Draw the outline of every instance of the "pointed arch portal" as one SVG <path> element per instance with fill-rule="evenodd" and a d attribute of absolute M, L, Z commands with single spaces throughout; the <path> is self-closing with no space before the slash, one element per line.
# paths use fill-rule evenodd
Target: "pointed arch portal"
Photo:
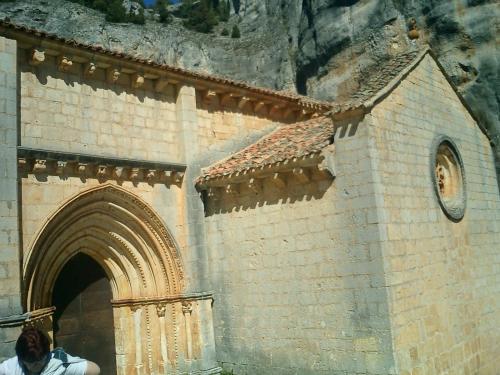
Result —
<path fill-rule="evenodd" d="M 24 269 L 25 301 L 28 311 L 44 310 L 60 303 L 59 310 L 69 301 L 60 301 L 60 282 L 68 268 L 79 266 L 74 260 L 85 259 L 95 263 L 102 271 L 110 287 L 112 298 L 111 302 L 117 373 L 129 375 L 163 374 L 195 368 L 211 368 L 199 373 L 216 373 L 211 303 L 212 298 L 210 293 L 184 293 L 184 273 L 178 247 L 160 217 L 139 197 L 116 185 L 107 184 L 83 192 L 69 200 L 49 218 L 37 236 L 27 256 Z M 58 311 L 54 316 L 56 325 L 63 312 Z M 73 298 L 82 298 L 77 292 Z"/>
<path fill-rule="evenodd" d="M 181 293 L 183 288 L 183 273 L 179 254 L 171 235 L 155 212 L 138 197 L 116 186 L 108 185 L 87 191 L 71 199 L 50 218 L 38 236 L 30 253 L 24 274 L 27 291 L 27 304 L 30 309 L 35 310 L 50 304 L 53 285 L 63 266 L 69 259 L 78 253 L 85 253 L 97 261 L 104 269 L 110 279 L 114 301 L 144 298 L 152 298 Z M 47 288 L 41 286 L 52 286 Z"/>

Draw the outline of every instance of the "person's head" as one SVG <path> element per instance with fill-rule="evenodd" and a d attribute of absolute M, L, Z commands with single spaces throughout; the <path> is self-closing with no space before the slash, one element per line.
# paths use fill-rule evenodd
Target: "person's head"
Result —
<path fill-rule="evenodd" d="M 49 360 L 50 346 L 49 340 L 43 332 L 35 328 L 27 328 L 23 330 L 16 343 L 15 350 L 18 358 L 22 363 L 30 372 L 35 373 L 41 372 Z"/>

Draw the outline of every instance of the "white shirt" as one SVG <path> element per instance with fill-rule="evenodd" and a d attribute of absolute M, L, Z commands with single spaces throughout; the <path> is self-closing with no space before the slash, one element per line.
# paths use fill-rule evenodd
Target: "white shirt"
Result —
<path fill-rule="evenodd" d="M 67 355 L 67 361 L 63 362 L 59 359 L 53 358 L 53 354 L 49 362 L 40 375 L 85 375 L 87 368 L 87 361 L 84 359 Z M 5 361 L 0 364 L 0 375 L 29 375 L 24 373 L 17 357 L 17 355 Z"/>

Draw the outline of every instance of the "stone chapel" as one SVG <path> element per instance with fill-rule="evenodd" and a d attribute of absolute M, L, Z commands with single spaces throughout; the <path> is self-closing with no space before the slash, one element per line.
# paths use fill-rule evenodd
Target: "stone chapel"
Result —
<path fill-rule="evenodd" d="M 177 68 L 0 21 L 0 361 L 14 355 L 13 346 L 22 327 L 32 324 L 46 331 L 54 345 L 100 364 L 103 375 L 217 374 L 308 375 L 421 375 L 426 374 L 497 375 L 500 355 L 500 195 L 489 138 L 429 48 L 397 54 L 363 82 L 349 100 L 331 103 Z"/>

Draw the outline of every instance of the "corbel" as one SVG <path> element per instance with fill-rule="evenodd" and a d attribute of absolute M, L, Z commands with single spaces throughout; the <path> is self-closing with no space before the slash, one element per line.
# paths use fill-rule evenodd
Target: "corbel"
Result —
<path fill-rule="evenodd" d="M 263 101 L 259 101 L 255 103 L 254 108 L 254 112 L 257 113 L 264 109 L 265 109 L 266 113 L 268 112 L 267 109 L 267 103 Z"/>
<path fill-rule="evenodd" d="M 291 117 L 296 111 L 296 109 L 288 106 L 284 108 L 283 115 L 283 119 L 285 119 L 285 120 Z"/>
<path fill-rule="evenodd" d="M 144 85 L 145 81 L 144 75 L 142 74 L 136 73 L 132 75 L 131 80 L 132 87 L 136 89 L 140 88 Z"/>
<path fill-rule="evenodd" d="M 248 189 L 257 194 L 260 193 L 263 189 L 262 179 L 253 178 L 251 178 L 248 182 L 247 186 L 248 188 Z"/>
<path fill-rule="evenodd" d="M 29 62 L 29 64 L 33 66 L 37 66 L 41 64 L 45 61 L 45 52 L 43 49 L 39 48 L 33 48 L 30 53 Z"/>
<path fill-rule="evenodd" d="M 160 78 L 156 81 L 155 86 L 155 90 L 156 92 L 160 92 L 164 91 L 167 86 L 169 85 L 169 81 L 167 79 L 163 78 Z"/>
<path fill-rule="evenodd" d="M 305 121 L 311 118 L 311 113 L 305 109 L 301 109 L 299 112 L 297 120 L 300 121 Z"/>
<path fill-rule="evenodd" d="M 233 100 L 234 94 L 230 93 L 223 93 L 225 94 L 221 94 L 220 99 L 220 104 L 226 106 L 230 106 Z"/>
<path fill-rule="evenodd" d="M 114 176 L 117 180 L 123 180 L 125 177 L 125 167 L 120 166 L 116 166 L 118 167 L 115 167 L 113 172 Z"/>
<path fill-rule="evenodd" d="M 204 92 L 203 97 L 203 101 L 206 103 L 214 104 L 218 104 L 218 93 L 212 90 L 208 90 Z"/>
<path fill-rule="evenodd" d="M 243 110 L 246 105 L 251 101 L 251 98 L 244 96 L 242 97 L 240 97 L 238 101 L 238 108 L 241 110 Z"/>
<path fill-rule="evenodd" d="M 269 179 L 272 184 L 276 187 L 280 189 L 285 189 L 286 187 L 286 178 L 282 175 L 276 172 L 271 175 Z"/>
<path fill-rule="evenodd" d="M 77 166 L 77 174 L 84 178 L 87 177 L 89 170 L 89 165 L 86 163 L 78 163 Z"/>
<path fill-rule="evenodd" d="M 132 168 L 130 171 L 129 177 L 132 182 L 137 182 L 139 181 L 141 176 L 140 177 L 141 172 L 140 168 Z"/>
<path fill-rule="evenodd" d="M 33 168 L 33 173 L 37 174 L 44 173 L 46 172 L 47 168 L 47 164 L 45 159 L 36 159 Z"/>
<path fill-rule="evenodd" d="M 27 167 L 27 159 L 25 158 L 18 158 L 18 169 L 21 171 L 26 171 Z"/>
<path fill-rule="evenodd" d="M 305 184 L 309 182 L 310 180 L 310 172 L 306 169 L 297 167 L 292 169 L 292 173 L 293 175 L 300 183 Z"/>
<path fill-rule="evenodd" d="M 323 158 L 322 162 L 318 165 L 318 169 L 323 172 L 327 172 L 331 175 L 332 179 L 336 177 L 335 156 L 335 144 L 331 144 L 323 149 L 321 153 L 323 157 Z"/>
<path fill-rule="evenodd" d="M 221 188 L 216 186 L 212 186 L 208 188 L 207 192 L 207 196 L 212 199 L 216 199 L 219 197 Z"/>
<path fill-rule="evenodd" d="M 104 180 L 108 178 L 108 167 L 105 165 L 100 165 L 97 167 L 97 171 L 96 175 L 99 180 Z"/>
<path fill-rule="evenodd" d="M 73 63 L 73 61 L 68 57 L 64 55 L 61 55 L 58 59 L 58 70 L 62 72 L 66 72 L 72 67 Z"/>
<path fill-rule="evenodd" d="M 59 175 L 63 175 L 66 173 L 67 169 L 68 162 L 60 160 L 56 162 L 56 174 Z"/>
<path fill-rule="evenodd" d="M 85 65 L 84 72 L 85 77 L 90 77 L 94 75 L 97 69 L 97 67 L 95 63 L 94 62 L 90 62 Z"/>
<path fill-rule="evenodd" d="M 225 186 L 225 193 L 231 195 L 238 195 L 240 191 L 240 189 L 239 184 L 231 183 L 230 183 Z"/>
<path fill-rule="evenodd" d="M 120 70 L 117 68 L 110 68 L 108 69 L 107 70 L 107 79 L 108 83 L 114 84 L 118 81 L 121 74 Z"/>
<path fill-rule="evenodd" d="M 272 105 L 270 110 L 269 113 L 271 115 L 279 116 L 281 114 L 282 116 L 282 112 L 281 111 L 283 107 L 283 105 L 275 104 L 273 105 Z"/>
<path fill-rule="evenodd" d="M 153 169 L 149 169 L 146 173 L 146 180 L 151 184 L 155 182 L 158 176 L 158 174 L 157 170 Z"/>
<path fill-rule="evenodd" d="M 184 175 L 184 172 L 174 171 L 171 173 L 171 177 L 175 183 L 181 183 L 183 179 Z"/>

